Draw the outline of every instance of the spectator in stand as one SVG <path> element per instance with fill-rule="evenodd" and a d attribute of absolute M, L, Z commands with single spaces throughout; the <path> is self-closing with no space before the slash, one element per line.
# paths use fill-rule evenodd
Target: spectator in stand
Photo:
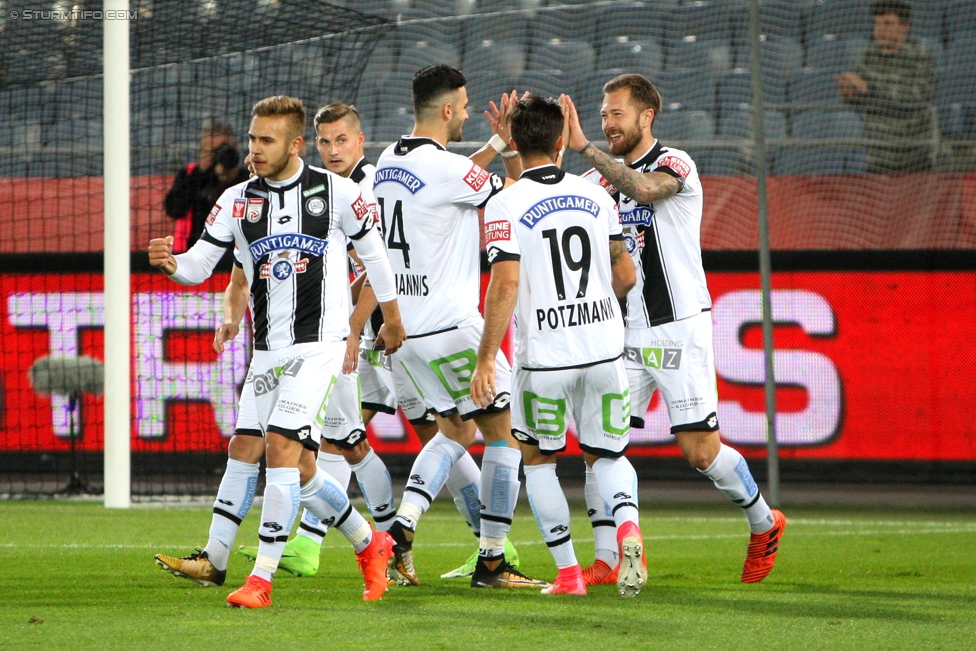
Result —
<path fill-rule="evenodd" d="M 165 199 L 165 210 L 168 216 L 177 221 L 174 233 L 174 252 L 183 252 L 189 249 L 199 238 L 203 232 L 206 218 L 219 197 L 228 188 L 248 179 L 248 171 L 240 166 L 241 160 L 231 128 L 224 123 L 204 123 L 201 138 L 201 145 L 198 160 L 188 164 L 176 174 L 174 182 Z"/>
<path fill-rule="evenodd" d="M 865 110 L 865 138 L 881 142 L 867 147 L 869 173 L 911 172 L 925 171 L 931 168 L 930 146 L 925 142 L 931 138 L 933 126 L 934 60 L 926 48 L 909 36 L 911 8 L 904 0 L 879 0 L 871 5 L 873 24 L 873 40 L 866 49 L 855 72 L 844 72 L 836 77 L 839 90 L 846 103 Z"/>

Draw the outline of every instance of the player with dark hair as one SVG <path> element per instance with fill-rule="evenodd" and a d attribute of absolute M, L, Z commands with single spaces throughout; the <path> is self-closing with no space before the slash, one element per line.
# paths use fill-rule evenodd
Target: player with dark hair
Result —
<path fill-rule="evenodd" d="M 300 99 L 276 95 L 255 104 L 249 134 L 250 162 L 257 176 L 227 190 L 211 211 L 203 237 L 186 253 L 173 257 L 171 236 L 150 241 L 149 261 L 180 284 L 195 285 L 208 278 L 226 249 L 236 245 L 248 287 L 254 330 L 254 354 L 243 394 L 252 394 L 254 426 L 238 429 L 236 439 L 254 438 L 241 446 L 253 455 L 224 477 L 215 504 L 211 541 L 221 552 L 222 570 L 209 551 L 181 559 L 160 555 L 155 560 L 165 571 L 196 580 L 210 565 L 210 575 L 223 581 L 227 551 L 253 499 L 258 470 L 253 453 L 266 447 L 267 469 L 256 565 L 244 586 L 227 597 L 231 606 L 254 608 L 270 606 L 271 582 L 301 503 L 322 520 L 331 520 L 354 546 L 365 581 L 364 600 L 379 599 L 386 590 L 385 568 L 393 542 L 384 532 L 375 532 L 351 505 L 342 486 L 316 466 L 314 453 L 318 448 L 323 416 L 343 361 L 349 314 L 348 281 L 345 271 L 345 242 L 350 238 L 371 275 L 385 320 L 382 333 L 392 354 L 404 338 L 387 254 L 374 227 L 374 198 L 349 181 L 327 171 L 306 166 L 298 156 L 304 144 L 305 112 Z"/>
<path fill-rule="evenodd" d="M 474 441 L 473 428 L 464 423 L 473 419 L 486 439 L 480 483 L 480 552 L 471 581 L 473 587 L 529 587 L 546 585 L 520 574 L 505 557 L 504 548 L 519 490 L 518 472 L 520 456 L 509 418 L 509 365 L 500 352 L 497 392 L 486 407 L 474 404 L 469 384 L 484 321 L 478 309 L 480 290 L 480 257 L 478 209 L 505 186 L 506 180 L 484 170 L 497 153 L 507 149 L 507 116 L 513 97 L 505 96 L 492 122 L 496 134 L 492 141 L 469 159 L 446 150 L 447 143 L 461 140 L 468 104 L 465 76 L 455 69 L 439 63 L 416 72 L 413 84 L 415 125 L 411 134 L 400 138 L 380 155 L 374 187 L 383 222 L 408 339 L 392 365 L 396 389 L 413 385 L 428 407 L 435 409 L 439 433 L 425 445 L 413 465 L 391 533 L 395 542 L 391 574 L 402 583 L 419 584 L 413 563 L 412 544 L 417 523 L 442 488 L 451 469 Z M 508 174 L 517 174 L 514 152 L 503 155 Z"/>
<path fill-rule="evenodd" d="M 623 74 L 605 83 L 601 116 L 611 155 L 604 154 L 585 138 L 573 101 L 566 97 L 570 149 L 575 150 L 595 167 L 583 177 L 604 187 L 617 201 L 627 246 L 638 269 L 636 285 L 626 297 L 626 335 L 625 355 L 635 427 L 643 427 L 643 418 L 655 389 L 660 389 L 669 414 L 671 431 L 686 459 L 744 511 L 752 534 L 741 578 L 743 582 L 760 582 L 772 569 L 786 521 L 782 513 L 768 508 L 742 454 L 721 442 L 717 414 L 717 395 L 712 342 L 711 301 L 701 260 L 700 229 L 702 214 L 702 189 L 696 165 L 686 152 L 662 145 L 652 134 L 653 122 L 661 107 L 661 97 L 652 83 L 638 74 Z M 591 488 L 596 469 L 587 468 L 587 503 L 596 542 L 596 562 L 584 572 L 588 584 L 612 583 L 616 560 L 612 542 L 613 522 L 607 520 L 607 503 Z M 661 348 L 661 341 L 670 342 L 666 351 Z"/>
<path fill-rule="evenodd" d="M 619 302 L 635 284 L 634 264 L 628 255 L 614 201 L 597 187 L 558 168 L 555 162 L 563 144 L 564 117 L 560 105 L 550 98 L 532 97 L 517 102 L 509 119 L 513 143 L 525 170 L 518 182 L 488 203 L 485 218 L 485 240 L 492 269 L 485 302 L 485 326 L 470 390 L 477 405 L 488 406 L 497 384 L 496 355 L 517 305 L 512 420 L 514 434 L 520 442 L 525 467 L 527 495 L 542 533 L 559 570 L 555 582 L 543 593 L 586 595 L 586 587 L 570 536 L 570 511 L 556 474 L 555 454 L 565 448 L 569 416 L 573 419 L 584 458 L 593 469 L 602 499 L 609 504 L 617 525 L 620 559 L 617 588 L 623 597 L 635 597 L 648 577 L 639 520 L 636 472 L 624 455 L 629 443 L 630 399 L 623 359 L 624 335 Z"/>

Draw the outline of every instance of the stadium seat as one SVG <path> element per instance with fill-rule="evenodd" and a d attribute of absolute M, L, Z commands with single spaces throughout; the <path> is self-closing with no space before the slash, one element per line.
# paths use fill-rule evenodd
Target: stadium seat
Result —
<path fill-rule="evenodd" d="M 968 68 L 976 65 L 976 34 L 964 36 L 959 36 L 950 42 L 946 48 L 945 61 L 946 67 L 951 68 Z"/>
<path fill-rule="evenodd" d="M 674 41 L 670 42 L 668 47 L 667 68 L 671 69 L 702 70 L 714 73 L 722 73 L 732 67 L 732 52 L 728 41 L 708 39 L 698 39 L 689 35 L 686 40 Z"/>
<path fill-rule="evenodd" d="M 655 118 L 653 127 L 654 135 L 663 141 L 700 140 L 712 140 L 715 136 L 715 120 L 711 113 L 703 111 L 690 110 L 684 111 L 665 112 Z"/>
<path fill-rule="evenodd" d="M 857 0 L 825 0 L 812 6 L 807 21 L 807 42 L 811 43 L 826 36 L 852 36 L 867 39 L 871 39 L 872 27 L 872 19 L 869 13 L 868 3 Z"/>
<path fill-rule="evenodd" d="M 395 45 L 391 37 L 387 37 L 379 42 L 375 47 L 371 53 L 362 74 L 362 78 L 364 83 L 379 85 L 396 69 L 397 56 L 396 55 Z"/>
<path fill-rule="evenodd" d="M 789 102 L 797 108 L 830 107 L 840 107 L 844 104 L 835 79 L 840 70 L 827 70 L 808 68 L 800 71 L 794 77 L 790 86 Z"/>
<path fill-rule="evenodd" d="M 387 114 L 382 115 L 375 125 L 373 132 L 373 139 L 374 143 L 385 143 L 392 142 L 398 139 L 403 135 L 410 134 L 414 125 L 414 116 L 402 108 Z"/>
<path fill-rule="evenodd" d="M 854 172 L 859 166 L 863 169 L 861 161 L 863 157 L 862 148 L 852 144 L 825 145 L 819 146 L 797 145 L 783 150 L 776 156 L 774 164 L 774 174 L 840 174 Z M 792 134 L 795 141 L 834 139 L 852 139 L 861 137 L 863 132 L 863 118 L 858 112 L 845 110 L 834 111 L 810 111 L 794 114 L 792 121 Z"/>
<path fill-rule="evenodd" d="M 950 42 L 964 36 L 971 37 L 976 37 L 976 6 L 969 0 L 956 0 L 949 3 L 945 12 L 946 37 Z"/>
<path fill-rule="evenodd" d="M 432 64 L 444 63 L 454 67 L 460 67 L 461 59 L 458 49 L 450 44 L 425 41 L 403 44 L 397 64 L 397 71 L 402 74 L 408 74 L 412 75 L 417 71 Z"/>
<path fill-rule="evenodd" d="M 651 77 L 652 82 L 657 86 L 662 98 L 662 104 L 665 111 L 684 110 L 695 110 L 714 111 L 715 105 L 716 83 L 714 77 L 708 74 L 696 71 L 678 70 L 666 70 Z"/>
<path fill-rule="evenodd" d="M 484 40 L 501 41 L 513 39 L 527 42 L 529 31 L 529 19 L 526 13 L 515 13 L 493 16 L 489 19 L 475 15 L 460 19 L 458 23 L 463 34 L 466 49 L 473 43 L 478 43 Z"/>
<path fill-rule="evenodd" d="M 764 73 L 772 73 L 785 78 L 789 78 L 801 67 L 803 60 L 803 48 L 798 40 L 769 36 L 761 44 L 761 63 Z M 735 66 L 739 68 L 749 68 L 751 64 L 751 48 L 746 44 L 736 48 L 735 59 Z"/>
<path fill-rule="evenodd" d="M 724 42 L 731 45 L 732 31 L 732 22 L 729 15 L 731 9 L 726 2 L 702 0 L 688 4 L 672 6 L 666 10 L 664 40 L 669 47 L 674 43 L 684 41 L 692 37 L 696 40 L 708 40 Z"/>
<path fill-rule="evenodd" d="M 558 97 L 561 93 L 573 92 L 575 75 L 571 73 L 563 73 L 559 71 L 528 71 L 517 78 L 515 88 L 520 94 L 526 91 L 543 96 Z"/>
<path fill-rule="evenodd" d="M 738 109 L 743 106 L 752 106 L 752 86 L 750 70 L 739 68 L 729 72 L 721 79 L 718 90 L 720 110 Z M 786 103 L 786 77 L 770 74 L 763 74 L 763 99 L 766 104 L 780 105 Z"/>
<path fill-rule="evenodd" d="M 943 133 L 955 136 L 962 136 L 967 130 L 967 117 L 971 112 L 971 107 L 976 106 L 976 66 L 967 68 L 947 68 L 937 72 L 936 79 L 935 98 L 939 113 L 940 126 Z"/>
<path fill-rule="evenodd" d="M 462 70 L 466 76 L 477 73 L 496 72 L 500 73 L 507 79 L 513 79 L 526 70 L 526 46 L 524 40 L 511 39 L 502 41 L 485 40 L 476 42 L 469 42 L 466 48 L 463 66 Z"/>
<path fill-rule="evenodd" d="M 663 42 L 666 11 L 660 2 L 639 2 L 609 9 L 603 14 L 599 24 L 597 33 L 600 39 L 611 39 L 619 37 L 626 37 L 630 40 L 645 42 L 649 41 L 659 43 Z"/>
<path fill-rule="evenodd" d="M 597 68 L 601 70 L 614 69 L 648 75 L 662 71 L 664 58 L 663 49 L 658 42 L 647 40 L 631 40 L 627 37 L 622 36 L 603 42 L 599 50 Z"/>
<path fill-rule="evenodd" d="M 412 88 L 413 72 L 408 73 L 400 73 L 390 76 L 379 90 L 377 101 L 377 113 L 376 117 L 378 122 L 388 115 L 397 112 L 402 109 L 411 114 L 413 109 Z"/>
<path fill-rule="evenodd" d="M 475 72 L 470 74 L 465 72 L 467 83 L 466 87 L 469 101 L 468 108 L 470 116 L 469 123 L 477 121 L 486 122 L 482 112 L 489 109 L 489 102 L 494 101 L 498 106 L 502 93 L 509 92 L 514 88 L 511 78 L 499 72 Z"/>
<path fill-rule="evenodd" d="M 602 120 L 600 113 L 604 96 L 603 85 L 622 71 L 618 70 L 600 70 L 582 76 L 577 83 L 573 99 L 575 105 L 577 109 L 584 132 L 591 139 L 602 140 Z"/>
<path fill-rule="evenodd" d="M 558 70 L 583 74 L 593 70 L 595 65 L 595 54 L 592 46 L 588 43 L 576 41 L 560 41 L 555 39 L 547 41 L 532 40 L 528 70 Z"/>
<path fill-rule="evenodd" d="M 460 49 L 462 42 L 460 24 L 458 20 L 442 19 L 443 20 L 414 19 L 412 14 L 401 15 L 401 21 L 397 29 L 397 39 L 401 48 L 408 46 L 413 43 L 424 41 L 434 45 L 448 45 Z"/>
<path fill-rule="evenodd" d="M 799 4 L 785 0 L 761 0 L 759 4 L 760 18 L 760 34 L 767 38 L 782 38 L 798 42 L 802 39 L 801 26 L 801 14 Z M 738 48 L 747 46 L 749 39 L 749 8 L 747 3 L 741 2 L 731 9 L 734 45 Z"/>
<path fill-rule="evenodd" d="M 831 69 L 843 71 L 852 71 L 859 63 L 865 50 L 869 44 L 869 40 L 861 37 L 841 37 L 832 34 L 816 38 L 808 43 L 807 61 L 806 65 L 810 68 Z"/>
<path fill-rule="evenodd" d="M 531 38 L 535 40 L 548 41 L 554 39 L 592 43 L 596 40 L 596 28 L 602 16 L 614 11 L 605 7 L 580 6 L 552 8 L 535 12 L 531 22 Z"/>
<path fill-rule="evenodd" d="M 750 108 L 737 108 L 722 111 L 720 115 L 720 125 L 719 136 L 721 140 L 739 140 L 752 138 L 752 112 Z M 766 142 L 775 142 L 785 140 L 787 136 L 787 124 L 784 112 L 768 111 L 764 115 L 764 134 Z"/>
<path fill-rule="evenodd" d="M 410 11 L 421 11 L 440 16 L 454 16 L 470 14 L 474 9 L 475 4 L 474 0 L 411 0 L 410 5 Z"/>

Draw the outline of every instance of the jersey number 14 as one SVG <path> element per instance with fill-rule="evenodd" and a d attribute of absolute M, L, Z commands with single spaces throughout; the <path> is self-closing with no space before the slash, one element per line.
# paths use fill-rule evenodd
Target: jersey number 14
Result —
<path fill-rule="evenodd" d="M 390 250 L 396 249 L 400 250 L 403 256 L 404 267 L 410 269 L 410 258 L 409 254 L 410 246 L 405 239 L 403 227 L 402 200 L 396 200 L 393 207 L 392 216 L 392 220 L 388 229 L 383 198 L 376 198 L 379 206 L 382 227 L 382 231 L 385 235 L 387 239 L 387 245 Z"/>

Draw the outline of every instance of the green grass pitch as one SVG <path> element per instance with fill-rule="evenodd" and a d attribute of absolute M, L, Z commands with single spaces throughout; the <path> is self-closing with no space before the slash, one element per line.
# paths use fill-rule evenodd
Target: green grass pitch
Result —
<path fill-rule="evenodd" d="M 824 649 L 976 649 L 976 515 L 971 511 L 787 507 L 788 526 L 775 571 L 760 585 L 744 585 L 737 581 L 749 534 L 738 510 L 726 505 L 643 505 L 642 524 L 649 560 L 649 583 L 636 599 L 619 599 L 613 586 L 592 587 L 587 597 L 544 596 L 533 590 L 505 591 L 472 590 L 464 580 L 440 580 L 438 575 L 460 564 L 477 546 L 448 500 L 442 500 L 422 519 L 414 552 L 423 585 L 417 588 L 394 588 L 379 602 L 361 602 L 361 583 L 352 551 L 337 531 L 326 538 L 319 577 L 300 579 L 282 575 L 276 580 L 271 608 L 252 612 L 226 608 L 225 596 L 242 583 L 250 568 L 245 560 L 234 554 L 224 588 L 203 588 L 160 571 L 152 562 L 155 552 L 183 555 L 205 541 L 210 518 L 209 508 L 148 506 L 113 512 L 93 503 L 0 501 L 0 649 L 61 650 L 141 649 L 396 650 L 616 649 L 761 650 Z M 527 506 L 520 502 L 512 534 L 527 573 L 551 580 L 556 571 Z M 585 566 L 593 557 L 592 535 L 585 516 L 573 520 L 577 554 Z M 256 544 L 257 508 L 243 523 L 238 544 Z M 571 505 L 582 516 L 582 504 Z"/>

